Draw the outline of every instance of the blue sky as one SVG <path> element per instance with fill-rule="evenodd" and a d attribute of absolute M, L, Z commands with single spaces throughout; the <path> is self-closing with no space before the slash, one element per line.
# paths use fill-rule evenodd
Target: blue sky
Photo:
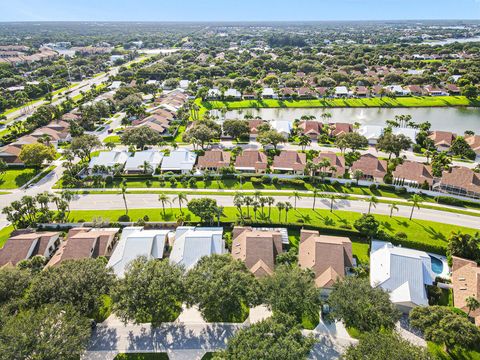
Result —
<path fill-rule="evenodd" d="M 0 21 L 129 21 L 257 21 L 268 20 L 279 21 L 364 20 L 417 19 L 480 19 L 480 0 L 12 0 L 0 0 Z"/>

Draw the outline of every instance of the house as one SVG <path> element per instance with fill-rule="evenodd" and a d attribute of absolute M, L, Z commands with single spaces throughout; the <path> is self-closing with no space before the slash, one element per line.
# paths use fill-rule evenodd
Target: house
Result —
<path fill-rule="evenodd" d="M 420 187 L 428 189 L 432 188 L 433 182 L 433 177 L 431 167 L 418 162 L 410 161 L 405 160 L 402 164 L 397 165 L 396 169 L 393 172 L 393 183 L 396 185 L 412 187 Z"/>
<path fill-rule="evenodd" d="M 415 144 L 416 142 L 417 131 L 415 128 L 403 127 L 395 127 L 391 128 L 392 135 L 399 135 L 401 134 L 405 136 L 411 140 L 412 144 Z"/>
<path fill-rule="evenodd" d="M 122 82 L 120 81 L 113 81 L 111 85 L 108 88 L 111 90 L 116 90 L 120 88 L 122 84 Z"/>
<path fill-rule="evenodd" d="M 295 151 L 281 151 L 281 153 L 274 157 L 272 167 L 271 167 L 273 171 L 282 172 L 290 172 L 296 174 L 303 174 L 306 166 L 306 153 L 299 153 Z"/>
<path fill-rule="evenodd" d="M 320 235 L 318 231 L 306 230 L 301 229 L 298 259 L 298 263 L 301 268 L 310 269 L 315 273 L 315 283 L 318 288 L 331 289 L 336 281 L 344 278 L 350 268 L 354 267 L 355 263 L 352 253 L 352 244 L 350 238 L 326 235 Z"/>
<path fill-rule="evenodd" d="M 391 243 L 379 241 L 372 241 L 370 257 L 370 285 L 373 287 L 380 287 L 384 290 L 389 292 L 392 303 L 396 305 L 402 312 L 407 313 L 413 308 L 417 306 L 428 306 L 428 299 L 426 289 L 426 285 L 432 285 L 435 279 L 435 274 L 432 270 L 431 259 L 429 255 L 425 252 L 401 247 L 395 247 Z"/>
<path fill-rule="evenodd" d="M 451 278 L 453 289 L 453 296 L 454 306 L 470 314 L 470 317 L 474 318 L 476 326 L 480 326 L 480 309 L 470 311 L 467 304 L 467 298 L 472 297 L 480 301 L 480 268 L 475 261 L 465 259 L 454 256 L 452 258 L 452 274 Z"/>
<path fill-rule="evenodd" d="M 248 120 L 248 124 L 250 131 L 250 138 L 254 139 L 255 138 L 256 138 L 259 132 L 258 128 L 262 125 L 268 123 L 265 121 L 260 119 L 257 119 L 253 120 Z"/>
<path fill-rule="evenodd" d="M 322 131 L 322 123 L 318 121 L 313 121 L 307 120 L 305 121 L 301 121 L 299 122 L 297 127 L 301 133 L 301 134 L 309 136 L 312 140 L 317 140 L 320 135 L 321 135 Z"/>
<path fill-rule="evenodd" d="M 297 95 L 297 93 L 294 89 L 287 87 L 283 88 L 280 91 L 282 99 L 289 99 L 293 97 L 295 95 Z"/>
<path fill-rule="evenodd" d="M 260 151 L 256 150 L 244 150 L 242 153 L 237 155 L 234 166 L 236 170 L 241 172 L 256 173 L 264 173 L 268 166 L 268 159 L 266 154 Z"/>
<path fill-rule="evenodd" d="M 480 135 L 469 135 L 465 136 L 465 138 L 466 141 L 472 150 L 478 155 L 480 155 Z"/>
<path fill-rule="evenodd" d="M 368 97 L 369 93 L 369 91 L 367 87 L 363 86 L 356 86 L 353 92 L 356 97 L 363 98 Z"/>
<path fill-rule="evenodd" d="M 473 198 L 476 199 L 480 199 L 480 174 L 476 173 L 471 169 L 464 167 L 453 167 L 448 171 L 444 171 L 439 182 L 434 185 L 434 190 L 455 195 Z"/>
<path fill-rule="evenodd" d="M 215 149 L 213 150 L 205 151 L 204 155 L 198 157 L 197 169 L 204 170 L 218 170 L 221 168 L 225 168 L 230 166 L 230 160 L 231 156 L 230 152 Z"/>
<path fill-rule="evenodd" d="M 146 230 L 142 227 L 124 227 L 121 237 L 110 258 L 107 267 L 111 267 L 116 275 L 123 278 L 125 272 L 132 261 L 141 256 L 145 256 L 148 260 L 153 259 L 162 259 L 169 234 L 173 233 L 169 230 Z"/>
<path fill-rule="evenodd" d="M 338 178 L 343 176 L 346 170 L 345 165 L 345 160 L 344 156 L 335 154 L 334 152 L 320 152 L 318 156 L 312 160 L 314 164 L 323 164 L 327 159 L 330 164 L 329 166 L 319 169 L 319 171 L 324 173 L 331 177 L 336 177 Z M 335 170 L 332 169 L 335 168 Z"/>
<path fill-rule="evenodd" d="M 55 266 L 66 260 L 75 259 L 92 258 L 96 258 L 101 256 L 105 256 L 109 257 L 115 244 L 116 236 L 119 231 L 119 228 L 95 228 L 81 227 L 79 228 L 73 228 L 69 230 L 66 240 L 61 243 L 59 249 L 52 257 L 46 266 Z"/>
<path fill-rule="evenodd" d="M 163 157 L 163 154 L 157 151 L 149 150 L 145 151 L 139 151 L 134 153 L 130 158 L 129 156 L 125 164 L 124 171 L 128 174 L 142 173 L 146 173 L 150 174 L 155 172 L 155 170 L 159 167 Z"/>
<path fill-rule="evenodd" d="M 367 138 L 369 144 L 371 145 L 375 145 L 380 137 L 383 133 L 384 129 L 384 127 L 379 125 L 363 125 L 358 129 L 358 133 L 366 138 Z"/>
<path fill-rule="evenodd" d="M 0 268 L 6 265 L 15 266 L 19 261 L 26 260 L 38 255 L 49 259 L 58 247 L 60 243 L 60 232 L 27 232 L 10 237 L 3 247 L 0 250 Z"/>
<path fill-rule="evenodd" d="M 284 137 L 287 139 L 290 137 L 292 128 L 292 122 L 288 120 L 274 120 L 270 122 L 270 123 L 273 129 L 274 129 Z"/>
<path fill-rule="evenodd" d="M 221 98 L 222 94 L 220 90 L 216 88 L 211 88 L 213 89 L 209 89 L 207 95 L 207 99 L 216 100 Z"/>
<path fill-rule="evenodd" d="M 97 172 L 96 168 L 103 168 L 107 169 L 106 172 L 111 172 L 111 169 L 118 168 L 122 171 L 128 158 L 128 153 L 124 151 L 107 151 L 105 152 L 100 152 L 98 156 L 92 158 L 88 166 L 89 172 Z M 106 171 L 100 170 L 97 171 L 101 173 Z"/>
<path fill-rule="evenodd" d="M 434 144 L 438 151 L 448 151 L 452 143 L 456 136 L 452 132 L 444 131 L 433 131 L 429 136 L 429 138 L 433 140 Z"/>
<path fill-rule="evenodd" d="M 347 97 L 349 96 L 349 91 L 347 87 L 343 86 L 338 86 L 334 88 L 334 96 L 338 98 Z"/>
<path fill-rule="evenodd" d="M 411 95 L 414 96 L 421 96 L 425 95 L 425 91 L 421 86 L 417 85 L 409 85 L 405 88 L 408 89 Z"/>
<path fill-rule="evenodd" d="M 390 85 L 385 87 L 385 89 L 390 93 L 396 96 L 401 96 L 408 95 L 409 91 L 408 89 L 404 89 L 402 86 L 398 85 Z"/>
<path fill-rule="evenodd" d="M 347 133 L 353 132 L 353 125 L 349 123 L 331 123 L 330 126 L 330 135 L 336 137 L 340 136 Z"/>
<path fill-rule="evenodd" d="M 176 150 L 170 151 L 169 154 L 164 156 L 161 165 L 161 171 L 164 172 L 170 171 L 175 172 L 179 172 L 183 174 L 190 172 L 193 168 L 195 164 L 197 155 L 193 152 L 186 149 L 182 148 Z"/>
<path fill-rule="evenodd" d="M 365 154 L 360 157 L 360 159 L 354 162 L 350 169 L 351 175 L 357 170 L 361 170 L 363 174 L 363 178 L 368 180 L 372 180 L 376 182 L 383 182 L 383 179 L 387 172 L 387 161 L 378 159 L 378 158 L 371 154 Z"/>
<path fill-rule="evenodd" d="M 257 277 L 261 277 L 273 274 L 275 267 L 275 262 L 276 256 L 282 252 L 282 233 L 275 229 L 256 229 L 249 227 L 241 227 L 237 226 L 233 228 L 232 237 L 232 258 L 243 261 L 248 269 Z"/>
<path fill-rule="evenodd" d="M 23 165 L 23 162 L 19 157 L 23 145 L 17 143 L 13 143 L 0 148 L 0 160 L 2 160 L 11 165 Z"/>
<path fill-rule="evenodd" d="M 462 94 L 460 89 L 457 85 L 453 84 L 447 84 L 445 88 L 449 94 L 454 96 Z"/>
<path fill-rule="evenodd" d="M 255 100 L 257 97 L 258 96 L 254 93 L 244 93 L 242 97 L 243 97 L 244 100 Z"/>
<path fill-rule="evenodd" d="M 178 227 L 175 232 L 175 236 L 170 257 L 170 262 L 176 264 L 184 266 L 186 270 L 192 269 L 202 257 L 217 254 L 223 254 L 226 252 L 223 237 L 223 228 L 219 227 Z"/>
<path fill-rule="evenodd" d="M 317 93 L 317 97 L 319 98 L 323 98 L 327 96 L 329 91 L 330 90 L 326 87 L 316 87 L 315 89 Z"/>
<path fill-rule="evenodd" d="M 189 80 L 180 80 L 179 83 L 179 88 L 182 89 L 187 90 L 189 88 L 190 82 Z"/>
<path fill-rule="evenodd" d="M 263 88 L 261 95 L 262 98 L 265 99 L 277 99 L 278 97 L 278 96 L 274 90 L 275 89 L 270 88 L 266 87 L 268 88 Z"/>
<path fill-rule="evenodd" d="M 424 87 L 428 95 L 433 96 L 440 96 L 445 95 L 444 91 L 441 89 L 432 85 L 428 85 Z"/>
<path fill-rule="evenodd" d="M 242 96 L 242 94 L 237 90 L 233 88 L 230 88 L 226 90 L 224 94 L 224 98 L 229 99 L 237 100 L 241 100 Z"/>
<path fill-rule="evenodd" d="M 302 87 L 297 90 L 297 94 L 299 98 L 308 99 L 312 99 L 316 97 L 316 93 L 314 91 L 307 87 Z"/>

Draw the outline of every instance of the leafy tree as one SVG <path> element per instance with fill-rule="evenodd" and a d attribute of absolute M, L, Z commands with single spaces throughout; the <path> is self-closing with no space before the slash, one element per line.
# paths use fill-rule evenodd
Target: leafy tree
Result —
<path fill-rule="evenodd" d="M 172 265 L 166 260 L 159 261 L 155 260 L 148 260 L 144 257 L 140 257 L 132 262 L 129 266 L 124 276 L 115 287 L 112 293 L 112 297 L 114 304 L 114 311 L 124 322 L 131 321 L 139 323 L 150 322 L 156 325 L 168 321 L 173 321 L 181 311 L 181 305 L 185 299 L 186 295 L 184 284 L 184 272 L 182 268 L 176 265 Z"/>
<path fill-rule="evenodd" d="M 105 260 L 100 258 L 94 259 L 71 260 L 63 262 L 58 266 L 47 268 L 32 279 L 32 283 L 26 294 L 26 301 L 28 305 L 33 307 L 38 308 L 45 304 L 70 304 L 82 314 L 93 318 L 103 304 L 102 296 L 109 293 L 115 279 L 112 270 L 105 267 Z"/>
<path fill-rule="evenodd" d="M 360 149 L 364 148 L 368 146 L 368 141 L 366 137 L 356 132 L 349 132 L 351 133 L 346 133 L 341 135 L 338 137 L 338 141 L 343 143 L 345 147 L 350 149 L 354 152 Z"/>
<path fill-rule="evenodd" d="M 472 150 L 472 149 L 463 136 L 457 136 L 452 142 L 452 144 L 450 148 L 450 151 L 453 155 L 458 156 L 472 160 L 475 160 L 476 156 L 476 154 L 474 150 Z"/>
<path fill-rule="evenodd" d="M 362 216 L 354 222 L 354 226 L 356 230 L 360 232 L 361 234 L 366 236 L 369 238 L 371 238 L 377 234 L 379 226 L 379 222 L 375 219 L 374 215 L 370 214 L 362 214 Z"/>
<path fill-rule="evenodd" d="M 396 135 L 391 132 L 386 131 L 379 137 L 376 145 L 376 149 L 384 152 L 389 154 L 389 160 L 393 153 L 397 157 L 399 157 L 402 150 L 408 150 L 412 144 L 409 138 L 402 134 Z"/>
<path fill-rule="evenodd" d="M 47 262 L 47 260 L 44 256 L 38 255 L 36 255 L 29 259 L 25 259 L 16 264 L 19 269 L 24 269 L 28 270 L 33 274 L 35 274 L 43 270 L 43 269 Z"/>
<path fill-rule="evenodd" d="M 375 360 L 381 360 L 385 359 L 394 360 L 429 360 L 430 358 L 426 350 L 420 347 L 412 345 L 409 341 L 402 339 L 397 333 L 365 333 L 360 339 L 359 344 L 349 346 L 342 358 L 346 360 L 362 360 L 366 359 Z"/>
<path fill-rule="evenodd" d="M 219 354 L 219 359 L 232 360 L 249 360 L 253 359 L 272 360 L 295 360 L 306 359 L 316 341 L 311 337 L 306 337 L 302 335 L 300 327 L 296 324 L 294 319 L 284 315 L 274 315 L 274 316 L 239 331 L 228 342 L 226 350 Z"/>
<path fill-rule="evenodd" d="M 4 267 L 0 269 L 0 305 L 1 305 L 13 299 L 21 298 L 29 285 L 31 280 L 31 275 L 29 271 L 23 270 L 17 268 L 11 267 Z"/>
<path fill-rule="evenodd" d="M 242 308 L 256 305 L 258 301 L 258 296 L 257 292 L 258 284 L 254 276 L 248 270 L 243 262 L 234 259 L 228 254 L 224 255 L 214 255 L 201 258 L 194 268 L 189 271 L 186 278 L 186 285 L 189 294 L 188 305 L 198 305 L 201 312 L 205 319 L 212 322 L 225 321 L 243 321 L 242 316 Z"/>
<path fill-rule="evenodd" d="M 201 222 L 213 223 L 215 217 L 218 212 L 219 208 L 218 209 L 217 203 L 215 199 L 207 198 L 200 198 L 198 199 L 193 199 L 188 202 L 187 206 L 188 210 L 201 219 Z"/>
<path fill-rule="evenodd" d="M 234 139 L 238 139 L 244 137 L 248 137 L 250 132 L 250 127 L 249 129 L 248 121 L 244 120 L 225 120 L 223 124 L 223 131 Z"/>
<path fill-rule="evenodd" d="M 46 161 L 53 161 L 56 156 L 56 151 L 52 146 L 48 146 L 40 143 L 35 143 L 31 144 L 27 144 L 23 146 L 19 155 L 20 160 L 27 166 L 39 167 Z"/>
<path fill-rule="evenodd" d="M 467 303 L 468 311 L 467 316 L 470 316 L 471 311 L 475 311 L 480 308 L 480 301 L 474 297 L 472 296 L 470 296 L 466 298 L 466 305 Z"/>
<path fill-rule="evenodd" d="M 432 167 L 432 174 L 436 177 L 441 177 L 444 170 L 448 170 L 449 169 L 452 162 L 451 158 L 448 154 L 447 152 L 443 151 L 444 152 L 435 153 L 432 159 L 431 165 Z"/>
<path fill-rule="evenodd" d="M 310 137 L 304 134 L 303 134 L 299 136 L 298 142 L 302 149 L 302 150 L 306 150 L 304 149 L 311 144 L 311 140 Z"/>
<path fill-rule="evenodd" d="M 90 336 L 90 321 L 82 316 L 70 306 L 62 306 L 57 304 L 43 306 L 38 309 L 23 310 L 14 316 L 8 317 L 5 322 L 0 328 L 0 359 L 33 359 L 40 360 L 63 359 L 78 359 L 85 349 Z"/>
<path fill-rule="evenodd" d="M 477 88 L 473 85 L 468 85 L 463 88 L 462 95 L 463 95 L 469 99 L 472 100 L 476 99 L 479 95 L 479 92 Z"/>
<path fill-rule="evenodd" d="M 221 135 L 221 129 L 220 125 L 209 119 L 203 119 L 205 120 L 200 120 L 190 129 L 184 133 L 183 138 L 184 141 L 192 143 L 195 146 L 199 146 L 203 150 L 205 149 L 205 145 L 216 139 L 219 139 Z"/>
<path fill-rule="evenodd" d="M 102 145 L 100 141 L 97 136 L 90 134 L 86 134 L 73 138 L 70 149 L 77 156 L 82 159 L 86 158 L 89 162 L 91 159 L 91 152 L 96 149 L 101 147 Z"/>
<path fill-rule="evenodd" d="M 156 131 L 152 129 L 147 126 L 142 126 L 138 127 L 135 127 L 128 129 L 122 134 L 121 139 L 121 143 L 125 145 L 138 147 L 136 148 L 140 149 L 144 149 L 148 145 L 155 145 L 159 143 L 162 138 L 160 134 Z"/>
<path fill-rule="evenodd" d="M 314 275 L 311 271 L 301 269 L 297 266 L 281 265 L 276 268 L 274 275 L 265 277 L 260 281 L 263 289 L 265 302 L 274 314 L 287 314 L 293 316 L 299 324 L 301 323 L 303 315 L 319 310 L 319 292 L 315 285 L 314 279 Z"/>
<path fill-rule="evenodd" d="M 449 308 L 441 306 L 432 306 L 428 307 L 418 307 L 413 309 L 410 313 L 410 325 L 422 331 L 426 340 L 434 342 L 438 344 L 445 344 L 447 352 L 456 346 L 468 349 L 477 346 L 480 340 L 480 330 L 464 316 L 458 314 Z"/>
<path fill-rule="evenodd" d="M 8 168 L 8 167 L 7 163 L 3 160 L 0 159 L 0 177 L 2 177 L 6 172 Z"/>
<path fill-rule="evenodd" d="M 393 329 L 401 314 L 391 302 L 388 293 L 379 288 L 372 288 L 367 278 L 347 277 L 342 281 L 336 282 L 330 295 L 328 301 L 332 309 L 331 316 L 338 320 L 342 320 L 345 326 L 355 328 L 363 332 L 379 331 L 382 329 Z"/>
<path fill-rule="evenodd" d="M 448 240 L 447 249 L 447 254 L 450 259 L 453 256 L 459 257 L 476 261 L 480 261 L 480 237 L 478 234 L 472 235 L 463 233 L 459 232 L 452 232 Z"/>
<path fill-rule="evenodd" d="M 275 150 L 277 150 L 277 146 L 281 143 L 285 143 L 287 139 L 281 134 L 275 130 L 270 130 L 266 131 L 261 131 L 256 140 L 265 147 L 269 145 L 273 146 Z"/>

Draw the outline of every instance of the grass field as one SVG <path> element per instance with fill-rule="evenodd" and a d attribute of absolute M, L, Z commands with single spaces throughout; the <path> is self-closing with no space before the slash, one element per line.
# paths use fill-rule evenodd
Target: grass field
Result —
<path fill-rule="evenodd" d="M 111 142 L 117 144 L 121 143 L 120 142 L 120 136 L 116 135 L 111 135 L 107 137 L 102 141 L 105 143 Z"/>
<path fill-rule="evenodd" d="M 21 187 L 29 181 L 39 173 L 39 169 L 27 168 L 23 168 L 21 169 L 8 169 L 4 175 L 0 175 L 0 189 L 13 189 Z"/>
<path fill-rule="evenodd" d="M 406 107 L 442 107 L 463 106 L 480 107 L 480 97 L 476 100 L 470 100 L 463 96 L 439 96 L 437 97 L 407 97 L 391 98 L 387 97 L 379 98 L 363 98 L 341 99 L 325 99 L 297 100 L 276 100 L 272 99 L 256 100 L 226 101 L 208 101 L 198 102 L 205 110 L 200 109 L 199 115 L 202 115 L 207 110 L 225 108 L 231 110 L 235 109 L 256 108 L 350 108 L 356 108 L 379 107 L 385 108 Z"/>
<path fill-rule="evenodd" d="M 480 360 L 480 352 L 472 350 L 471 351 L 462 349 L 456 348 L 447 353 L 444 349 L 443 345 L 440 345 L 432 342 L 428 342 L 428 350 L 434 360 Z"/>
<path fill-rule="evenodd" d="M 12 225 L 5 227 L 4 228 L 0 230 L 0 248 L 2 248 L 5 243 L 9 238 L 11 233 L 14 229 Z"/>

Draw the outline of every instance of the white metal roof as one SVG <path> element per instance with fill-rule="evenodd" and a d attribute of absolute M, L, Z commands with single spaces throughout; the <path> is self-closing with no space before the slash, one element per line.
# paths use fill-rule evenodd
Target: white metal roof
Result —
<path fill-rule="evenodd" d="M 135 154 L 127 159 L 125 166 L 125 170 L 130 171 L 138 170 L 142 170 L 142 165 L 143 167 L 144 162 L 148 162 L 152 167 L 154 171 L 160 164 L 163 158 L 163 154 L 157 151 L 146 150 L 148 151 L 143 151 L 135 152 Z"/>
<path fill-rule="evenodd" d="M 124 165 L 128 158 L 128 153 L 124 151 L 109 151 L 107 152 L 100 152 L 98 156 L 92 158 L 89 164 L 89 168 L 92 169 L 96 165 L 103 166 L 112 167 L 118 164 Z"/>
<path fill-rule="evenodd" d="M 384 127 L 379 125 L 363 125 L 359 128 L 358 132 L 359 134 L 364 136 L 369 140 L 375 140 L 379 138 L 382 134 L 384 130 Z"/>
<path fill-rule="evenodd" d="M 193 152 L 183 148 L 177 150 L 171 151 L 168 156 L 164 156 L 162 161 L 161 168 L 162 171 L 179 170 L 192 170 L 195 163 L 197 155 Z"/>

